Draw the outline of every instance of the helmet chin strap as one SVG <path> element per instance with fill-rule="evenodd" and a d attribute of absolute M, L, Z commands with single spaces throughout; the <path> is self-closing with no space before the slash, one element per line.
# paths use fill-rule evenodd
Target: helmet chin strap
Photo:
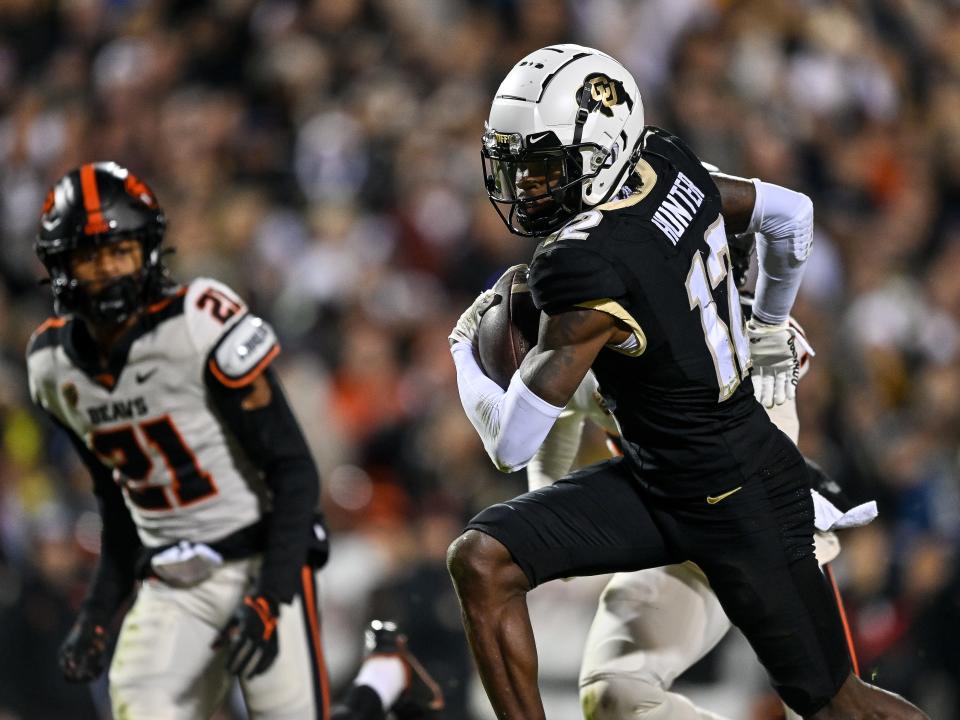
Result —
<path fill-rule="evenodd" d="M 573 140 L 572 144 L 575 146 L 581 143 L 585 125 L 590 113 L 589 104 L 592 97 L 592 86 L 589 81 L 585 81 L 580 91 L 579 96 L 578 108 L 575 119 Z M 595 175 L 601 164 L 607 160 L 610 156 L 610 150 L 600 148 L 600 150 L 594 149 L 591 163 L 591 170 Z M 597 155 L 602 149 L 602 154 L 598 159 Z"/>
<path fill-rule="evenodd" d="M 592 87 L 590 82 L 584 82 L 579 95 L 579 105 L 576 116 L 574 128 L 573 144 L 576 145 L 581 142 L 585 124 L 589 116 L 589 102 L 591 98 Z"/>

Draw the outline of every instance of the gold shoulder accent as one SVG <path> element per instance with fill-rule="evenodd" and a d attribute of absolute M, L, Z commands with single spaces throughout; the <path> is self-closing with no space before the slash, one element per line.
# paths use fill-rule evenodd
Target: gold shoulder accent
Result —
<path fill-rule="evenodd" d="M 634 172 L 640 176 L 642 183 L 641 188 L 636 192 L 627 198 L 620 200 L 610 201 L 597 207 L 601 210 L 615 210 L 631 206 L 640 202 L 651 192 L 657 181 L 658 177 L 656 172 L 653 168 L 647 161 L 640 159 L 634 168 Z"/>
<path fill-rule="evenodd" d="M 627 355 L 635 357 L 641 355 L 646 350 L 647 340 L 643 331 L 639 324 L 633 317 L 621 304 L 608 298 L 580 303 L 576 306 L 609 314 L 627 324 L 637 340 L 638 346 L 632 350 L 628 351 L 621 350 L 613 346 L 607 346 L 612 349 Z"/>

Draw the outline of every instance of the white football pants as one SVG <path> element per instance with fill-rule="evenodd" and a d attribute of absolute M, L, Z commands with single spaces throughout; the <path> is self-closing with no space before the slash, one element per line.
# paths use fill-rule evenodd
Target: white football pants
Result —
<path fill-rule="evenodd" d="M 225 670 L 226 650 L 212 651 L 211 645 L 245 595 L 255 587 L 259 558 L 226 563 L 205 581 L 189 589 L 177 589 L 155 579 L 143 582 L 134 604 L 124 619 L 109 674 L 111 700 L 115 720 L 197 720 L 210 717 L 222 702 L 234 677 Z M 292 604 L 282 605 L 277 628 L 280 654 L 267 671 L 249 680 L 241 680 L 241 687 L 250 717 L 255 720 L 322 720 L 328 716 L 328 685 L 321 645 L 316 576 L 315 570 L 304 566 L 301 573 L 301 590 Z"/>

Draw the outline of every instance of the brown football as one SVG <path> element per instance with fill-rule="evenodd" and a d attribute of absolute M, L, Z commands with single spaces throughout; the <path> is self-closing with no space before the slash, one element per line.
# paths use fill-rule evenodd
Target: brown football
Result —
<path fill-rule="evenodd" d="M 505 390 L 511 378 L 528 352 L 537 342 L 540 313 L 535 306 L 527 282 L 527 265 L 512 266 L 498 280 L 492 289 L 502 298 L 499 302 L 488 309 L 482 316 L 478 332 L 479 353 L 481 366 L 486 374 Z"/>

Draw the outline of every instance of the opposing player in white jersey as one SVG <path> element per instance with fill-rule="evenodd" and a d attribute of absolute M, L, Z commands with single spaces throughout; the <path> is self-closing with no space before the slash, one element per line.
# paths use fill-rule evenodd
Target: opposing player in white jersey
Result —
<path fill-rule="evenodd" d="M 206 277 L 177 286 L 162 264 L 165 218 L 152 189 L 116 163 L 90 163 L 65 174 L 47 194 L 36 249 L 48 272 L 57 314 L 35 332 L 26 351 L 31 397 L 68 435 L 92 475 L 103 523 L 100 559 L 80 615 L 61 649 L 60 664 L 67 679 L 86 682 L 100 675 L 106 663 L 113 619 L 137 592 L 120 631 L 110 670 L 110 691 L 115 718 L 209 718 L 225 696 L 233 676 L 237 675 L 252 718 L 311 720 L 330 717 L 329 689 L 321 644 L 316 575 L 326 558 L 327 540 L 321 516 L 317 514 L 319 475 L 270 362 L 280 353 L 276 335 L 229 287 Z M 378 720 L 392 704 L 399 714 L 427 707 L 411 694 L 417 684 L 403 640 L 382 627 L 372 647 L 381 657 L 367 669 L 367 692 L 354 692 L 332 717 Z"/>
<path fill-rule="evenodd" d="M 647 720 L 725 720 L 719 715 L 694 705 L 688 698 L 669 690 L 675 680 L 717 645 L 732 625 L 703 573 L 692 563 L 615 574 L 603 591 L 585 646 L 580 675 L 581 702 L 585 720 L 618 720 L 623 717 Z M 619 455 L 617 423 L 601 398 L 595 377 L 589 374 L 526 469 L 530 491 L 556 481 L 569 472 L 578 453 L 585 424 L 590 421 L 604 430 L 610 450 Z M 840 544 L 834 530 L 866 524 L 876 516 L 875 502 L 852 507 L 836 486 L 816 466 L 811 466 L 817 532 L 814 538 L 816 557 L 823 568 L 840 553 Z M 763 400 L 772 421 L 796 443 L 799 432 L 795 396 L 763 397 L 761 383 L 756 383 L 757 400 Z M 784 382 L 795 383 L 808 371 L 811 352 L 798 325 L 791 319 L 797 351 L 792 368 L 783 367 Z M 731 238 L 729 243 L 738 286 L 742 285 L 752 246 L 741 238 Z M 761 375 L 766 361 L 761 352 L 754 352 L 754 362 Z M 744 295 L 744 315 L 749 318 L 750 298 Z M 800 717 L 785 707 L 787 719 Z M 851 659 L 857 673 L 856 658 L 851 646 Z"/>

